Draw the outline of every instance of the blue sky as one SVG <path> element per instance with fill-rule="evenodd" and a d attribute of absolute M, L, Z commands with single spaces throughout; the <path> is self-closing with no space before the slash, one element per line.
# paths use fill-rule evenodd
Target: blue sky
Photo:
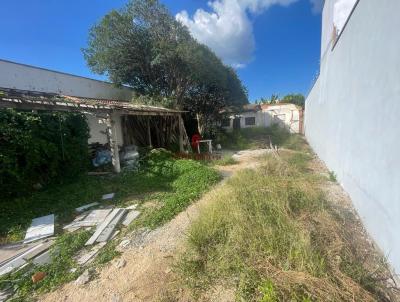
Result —
<path fill-rule="evenodd" d="M 212 0 L 210 5 L 205 0 L 161 0 L 170 10 L 172 14 L 180 16 L 180 20 L 187 25 L 192 33 L 197 39 L 211 47 L 226 63 L 236 66 L 240 77 L 248 89 L 251 102 L 261 97 L 269 97 L 273 92 L 282 95 L 292 92 L 308 93 L 313 79 L 319 68 L 321 14 L 319 8 L 312 5 L 320 5 L 321 0 Z M 1 6 L 3 13 L 0 19 L 0 58 L 13 61 L 99 79 L 103 78 L 90 72 L 82 56 L 81 48 L 85 47 L 89 28 L 110 10 L 124 6 L 127 0 L 70 0 L 66 1 L 56 0 L 3 0 Z"/>

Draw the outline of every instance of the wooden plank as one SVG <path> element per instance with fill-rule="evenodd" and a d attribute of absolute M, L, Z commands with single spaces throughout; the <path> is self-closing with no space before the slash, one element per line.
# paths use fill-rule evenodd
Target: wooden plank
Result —
<path fill-rule="evenodd" d="M 50 214 L 52 215 L 49 215 L 33 219 L 31 225 L 28 229 L 24 240 L 24 243 L 28 243 L 37 240 L 51 236 L 54 234 L 54 214 Z"/>
<path fill-rule="evenodd" d="M 75 209 L 78 212 L 82 212 L 89 208 L 90 208 L 94 206 L 99 205 L 99 203 L 97 202 L 92 202 L 94 203 L 90 203 L 82 206 Z"/>
<path fill-rule="evenodd" d="M 120 213 L 121 209 L 117 208 L 118 209 L 114 209 L 107 217 L 97 228 L 95 232 L 92 236 L 85 244 L 86 245 L 91 245 L 96 241 L 99 236 L 112 220 Z"/>
<path fill-rule="evenodd" d="M 98 242 L 103 242 L 108 241 L 111 237 L 115 228 L 125 215 L 127 211 L 124 209 L 119 209 L 119 211 L 118 213 L 103 230 L 96 240 Z"/>
<path fill-rule="evenodd" d="M 126 226 L 127 226 L 135 219 L 140 215 L 140 212 L 138 211 L 132 210 L 134 211 L 130 211 L 124 218 L 122 222 L 123 225 Z"/>

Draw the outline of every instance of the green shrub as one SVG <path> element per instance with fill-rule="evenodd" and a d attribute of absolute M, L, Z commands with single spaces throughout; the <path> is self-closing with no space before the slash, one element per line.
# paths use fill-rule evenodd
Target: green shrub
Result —
<path fill-rule="evenodd" d="M 45 112 L 39 113 L 23 112 L 7 109 L 0 111 L 0 188 L 3 196 L 7 197 L 26 194 L 36 186 L 42 186 L 52 182 L 59 182 L 69 177 L 74 177 L 86 169 L 88 165 L 88 151 L 87 147 L 89 134 L 89 129 L 84 115 L 75 113 L 49 113 Z"/>
<path fill-rule="evenodd" d="M 274 146 L 282 147 L 294 150 L 304 150 L 308 148 L 305 141 L 301 135 L 297 134 L 292 134 L 286 129 L 276 124 L 269 127 L 261 127 L 245 128 L 229 132 L 222 130 L 218 134 L 214 142 L 221 144 L 223 149 L 239 150 L 257 148 L 270 148 L 270 139 Z"/>

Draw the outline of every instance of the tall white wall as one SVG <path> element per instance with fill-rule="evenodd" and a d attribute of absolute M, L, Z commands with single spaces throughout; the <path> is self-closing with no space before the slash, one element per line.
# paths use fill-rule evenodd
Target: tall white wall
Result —
<path fill-rule="evenodd" d="M 334 8 L 334 4 L 335 4 L 337 0 L 325 0 L 324 7 L 322 13 L 322 20 L 321 41 L 321 61 L 329 49 L 331 40 L 333 36 L 334 30 L 333 16 Z"/>
<path fill-rule="evenodd" d="M 334 49 L 328 51 L 321 63 L 320 76 L 306 101 L 305 124 L 305 134 L 312 147 L 329 168 L 335 172 L 340 183 L 349 194 L 369 233 L 388 257 L 396 272 L 400 272 L 400 184 L 400 19 L 397 14 L 400 10 L 400 0 L 361 0 L 355 10 Z"/>
<path fill-rule="evenodd" d="M 126 87 L 121 88 L 115 88 L 112 84 L 105 82 L 68 74 L 35 67 L 2 60 L 0 60 L 0 87 L 44 92 L 63 94 L 66 95 L 92 98 L 111 99 L 130 101 L 132 98 L 132 90 Z"/>

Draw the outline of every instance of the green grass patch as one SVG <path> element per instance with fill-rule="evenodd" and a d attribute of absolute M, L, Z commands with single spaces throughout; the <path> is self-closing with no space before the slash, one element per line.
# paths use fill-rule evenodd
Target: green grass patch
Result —
<path fill-rule="evenodd" d="M 245 128 L 229 132 L 225 131 L 218 134 L 215 142 L 221 144 L 222 148 L 226 149 L 235 150 L 266 148 L 270 148 L 270 138 L 274 146 L 276 146 L 296 150 L 302 150 L 307 151 L 308 147 L 304 139 L 301 135 L 288 133 L 289 131 L 277 125 L 273 125 L 270 127 L 263 127 Z"/>
<path fill-rule="evenodd" d="M 218 172 L 202 163 L 191 160 L 175 160 L 171 154 L 162 150 L 153 150 L 145 159 L 139 172 L 124 172 L 119 175 L 110 177 L 88 177 L 80 178 L 77 183 L 51 188 L 42 192 L 38 192 L 29 197 L 21 198 L 2 204 L 1 221 L 1 229 L 4 242 L 22 238 L 25 231 L 34 217 L 55 213 L 57 216 L 58 230 L 61 222 L 68 222 L 73 218 L 74 208 L 87 203 L 100 200 L 102 194 L 116 192 L 116 197 L 110 203 L 116 206 L 122 206 L 133 203 L 138 203 L 143 214 L 126 230 L 121 233 L 131 231 L 136 228 L 147 227 L 155 228 L 170 220 L 200 196 L 214 184 L 220 180 L 220 176 Z M 14 287 L 16 291 L 16 301 L 23 301 L 28 300 L 37 294 L 49 291 L 66 282 L 76 279 L 82 272 L 83 268 L 77 267 L 73 257 L 84 245 L 94 230 L 83 232 L 65 233 L 58 236 L 53 249 L 54 260 L 50 264 L 34 268 L 30 267 L 0 278 L 0 288 Z M 114 249 L 119 240 L 112 240 L 98 254 L 92 266 L 95 267 L 103 265 L 116 257 L 119 253 Z M 46 278 L 35 284 L 31 281 L 32 271 L 43 271 L 47 273 Z M 148 201 L 156 202 L 159 206 L 155 208 L 141 208 Z M 72 267 L 77 271 L 71 272 Z"/>
<path fill-rule="evenodd" d="M 100 201 L 103 194 L 114 192 L 116 193 L 114 200 L 102 204 L 112 204 L 117 206 L 126 204 L 132 196 L 144 196 L 149 195 L 153 192 L 163 192 L 155 197 L 164 205 L 161 214 L 153 214 L 159 218 L 154 218 L 150 225 L 155 226 L 170 219 L 208 188 L 219 180 L 219 173 L 201 163 L 190 160 L 175 160 L 170 153 L 155 150 L 145 160 L 140 172 L 124 172 L 118 175 L 100 177 L 84 176 L 77 178 L 75 182 L 67 184 L 54 186 L 40 192 L 36 192 L 31 195 L 10 200 L 1 200 L 0 205 L 0 243 L 12 242 L 23 239 L 26 230 L 34 218 L 54 213 L 57 217 L 57 223 L 64 223 L 70 221 L 75 213 L 75 208 L 82 205 L 96 201 Z"/>

